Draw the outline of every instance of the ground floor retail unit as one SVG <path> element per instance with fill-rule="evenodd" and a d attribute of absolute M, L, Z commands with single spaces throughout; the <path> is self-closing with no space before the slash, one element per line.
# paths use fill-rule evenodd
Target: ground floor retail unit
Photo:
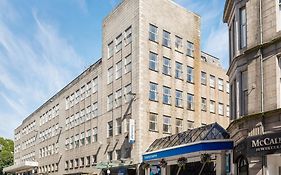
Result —
<path fill-rule="evenodd" d="M 250 174 L 273 175 L 281 175 L 281 132 L 276 133 L 269 133 L 262 135 L 255 136 L 249 137 L 245 139 L 239 143 L 234 147 L 233 154 L 234 166 L 235 174 L 252 175 Z"/>
<path fill-rule="evenodd" d="M 170 175 L 219 175 L 226 174 L 231 172 L 231 155 L 233 147 L 233 141 L 229 139 L 229 135 L 226 130 L 216 123 L 204 126 L 177 134 L 155 140 L 150 146 L 145 154 L 143 154 L 143 162 L 142 166 L 145 171 L 145 175 L 163 175 L 161 174 Z"/>

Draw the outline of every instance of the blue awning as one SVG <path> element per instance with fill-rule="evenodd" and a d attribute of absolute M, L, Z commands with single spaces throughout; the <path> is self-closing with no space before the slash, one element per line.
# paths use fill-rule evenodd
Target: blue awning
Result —
<path fill-rule="evenodd" d="M 217 123 L 213 123 L 208 125 L 197 128 L 191 129 L 180 133 L 165 137 L 156 139 L 149 147 L 146 152 L 143 156 L 143 161 L 148 161 L 168 157 L 197 152 L 211 151 L 228 150 L 233 150 L 233 141 L 229 139 L 229 135 L 227 131 Z"/>
<path fill-rule="evenodd" d="M 234 145 L 232 140 L 215 140 L 213 141 L 202 141 L 191 143 L 184 145 L 179 146 L 165 149 L 151 152 L 146 152 L 148 153 L 143 154 L 143 161 L 148 161 L 160 159 L 169 157 L 181 155 L 191 153 L 209 151 L 229 150 L 232 150 Z"/>

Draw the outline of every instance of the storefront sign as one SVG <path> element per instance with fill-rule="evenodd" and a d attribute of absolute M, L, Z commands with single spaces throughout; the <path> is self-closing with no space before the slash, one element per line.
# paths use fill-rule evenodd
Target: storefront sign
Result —
<path fill-rule="evenodd" d="M 270 154 L 279 153 L 281 152 L 281 133 L 271 133 L 273 134 L 268 134 L 257 136 L 249 137 L 241 142 L 234 148 L 234 161 L 236 161 L 235 159 L 236 159 L 242 155 L 245 157 L 250 156 L 258 156 Z"/>
<path fill-rule="evenodd" d="M 248 145 L 247 143 L 249 150 L 249 154 L 272 154 L 279 150 L 280 153 L 281 145 L 281 133 L 275 133 L 273 134 L 267 134 L 262 136 L 258 136 L 252 137 L 248 140 Z"/>
<path fill-rule="evenodd" d="M 132 144 L 135 142 L 135 121 L 132 119 L 130 119 L 129 122 L 129 143 Z"/>

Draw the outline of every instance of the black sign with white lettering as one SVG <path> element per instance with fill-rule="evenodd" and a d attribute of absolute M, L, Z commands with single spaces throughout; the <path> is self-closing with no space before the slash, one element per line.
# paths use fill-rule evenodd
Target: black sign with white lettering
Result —
<path fill-rule="evenodd" d="M 236 146 L 235 147 L 233 152 L 234 154 L 234 161 L 240 156 L 242 155 L 246 157 L 249 156 L 260 156 L 269 154 L 280 153 L 281 151 L 281 133 L 271 133 L 273 134 L 268 134 L 257 136 L 249 137 L 241 142 Z"/>

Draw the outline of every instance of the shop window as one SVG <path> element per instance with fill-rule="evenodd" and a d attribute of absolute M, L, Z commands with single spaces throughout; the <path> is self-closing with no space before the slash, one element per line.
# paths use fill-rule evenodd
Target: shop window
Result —
<path fill-rule="evenodd" d="M 238 167 L 237 171 L 239 175 L 248 175 L 249 173 L 248 174 L 248 169 L 249 165 L 247 159 L 245 157 L 241 157 L 238 162 L 238 164 L 237 169 Z"/>

